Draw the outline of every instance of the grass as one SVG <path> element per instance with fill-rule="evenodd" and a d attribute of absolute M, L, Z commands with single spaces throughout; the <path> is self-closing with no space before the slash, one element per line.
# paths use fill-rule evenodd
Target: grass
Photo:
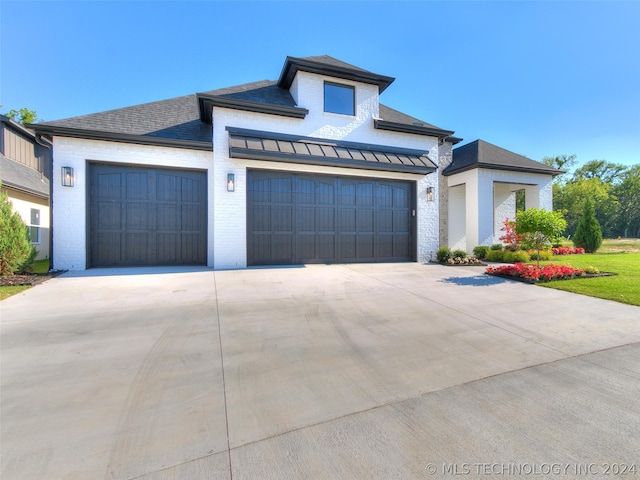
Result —
<path fill-rule="evenodd" d="M 19 293 L 31 287 L 30 285 L 9 285 L 7 286 L 0 286 L 0 301 L 11 296 Z M 34 262 L 34 269 L 33 273 L 37 273 L 41 274 L 49 272 L 49 259 L 45 259 Z"/>
<path fill-rule="evenodd" d="M 555 256 L 551 262 L 541 262 L 541 264 L 551 263 L 569 265 L 577 268 L 594 267 L 603 272 L 613 272 L 618 274 L 613 276 L 547 282 L 538 284 L 545 287 L 621 302 L 633 305 L 640 306 L 640 241 L 629 241 L 607 240 L 598 252 L 594 254 Z"/>

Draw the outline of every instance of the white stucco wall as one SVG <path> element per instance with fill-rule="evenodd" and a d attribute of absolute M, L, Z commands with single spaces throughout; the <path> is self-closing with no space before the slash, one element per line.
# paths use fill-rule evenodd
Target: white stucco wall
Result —
<path fill-rule="evenodd" d="M 302 172 L 408 180 L 417 182 L 418 250 L 417 257 L 420 262 L 427 261 L 433 257 L 438 247 L 438 181 L 437 174 L 422 175 L 332 167 L 326 167 L 229 158 L 229 150 L 227 126 L 271 132 L 417 149 L 430 150 L 432 159 L 437 159 L 437 138 L 378 130 L 373 128 L 373 119 L 378 113 L 378 91 L 376 86 L 359 84 L 303 72 L 298 72 L 291 88 L 300 107 L 307 108 L 310 112 L 304 120 L 271 115 L 259 114 L 217 107 L 213 111 L 214 168 L 212 176 L 216 186 L 214 193 L 215 212 L 214 217 L 214 265 L 216 269 L 245 268 L 247 263 L 246 252 L 246 168 L 256 168 Z M 355 86 L 356 98 L 356 116 L 349 116 L 323 112 L 323 87 L 324 79 Z M 224 188 L 227 173 L 235 173 L 236 192 L 227 192 Z M 427 203 L 425 193 L 428 186 L 434 187 L 436 201 Z"/>
<path fill-rule="evenodd" d="M 204 170 L 210 169 L 213 163 L 213 158 L 211 152 L 174 148 L 160 147 L 61 137 L 54 137 L 53 183 L 53 199 L 54 217 L 53 222 L 54 268 L 68 270 L 83 270 L 87 268 L 87 205 L 88 190 L 87 165 L 91 161 Z M 61 187 L 61 169 L 62 165 L 74 168 L 74 187 Z M 211 240 L 213 236 L 213 208 L 208 208 L 208 264 L 212 266 L 213 252 Z M 210 206 L 213 195 L 213 182 L 209 175 L 208 196 Z"/>

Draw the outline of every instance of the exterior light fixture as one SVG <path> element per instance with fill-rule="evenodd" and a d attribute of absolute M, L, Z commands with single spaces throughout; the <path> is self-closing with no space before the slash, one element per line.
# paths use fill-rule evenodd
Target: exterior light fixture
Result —
<path fill-rule="evenodd" d="M 61 166 L 62 173 L 61 180 L 62 186 L 71 187 L 75 186 L 74 185 L 74 171 L 72 167 L 67 167 L 63 166 L 62 168 Z"/>
<path fill-rule="evenodd" d="M 433 202 L 434 200 L 434 188 L 432 187 L 427 187 L 426 192 L 426 200 L 429 202 Z"/>
<path fill-rule="evenodd" d="M 227 181 L 226 188 L 228 192 L 234 192 L 235 190 L 235 175 L 232 173 L 228 173 L 227 176 Z"/>

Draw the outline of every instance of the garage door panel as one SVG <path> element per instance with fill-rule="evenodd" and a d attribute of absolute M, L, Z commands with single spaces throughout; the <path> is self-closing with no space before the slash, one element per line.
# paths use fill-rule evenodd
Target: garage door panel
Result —
<path fill-rule="evenodd" d="M 293 208 L 288 206 L 276 206 L 272 207 L 271 214 L 271 230 L 274 232 L 284 232 L 291 233 L 293 228 Z"/>
<path fill-rule="evenodd" d="M 126 230 L 147 230 L 149 227 L 149 217 L 150 213 L 148 204 L 144 203 L 137 203 L 127 202 L 125 209 L 125 220 L 124 222 Z"/>
<path fill-rule="evenodd" d="M 206 264 L 206 200 L 207 184 L 205 172 L 151 168 L 141 166 L 113 164 L 90 164 L 89 266 L 116 266 Z"/>
<path fill-rule="evenodd" d="M 410 209 L 413 201 L 413 188 L 410 182 L 402 181 L 343 177 L 250 170 L 247 177 L 248 239 L 248 264 L 253 265 L 275 263 L 287 263 L 291 264 L 321 262 L 329 263 L 350 262 L 400 261 L 412 260 L 414 250 Z M 285 201 L 287 216 L 292 222 L 286 224 L 288 235 L 286 244 L 275 233 L 284 233 L 281 220 L 275 220 L 274 216 L 284 213 Z M 397 241 L 407 245 L 394 246 L 394 235 L 401 234 Z M 271 210 L 266 210 L 267 205 L 271 205 Z M 291 186 L 292 196 L 288 195 Z"/>
<path fill-rule="evenodd" d="M 122 203 L 118 202 L 97 202 L 101 214 L 96 223 L 99 230 L 117 230 L 121 229 L 122 219 Z"/>
<path fill-rule="evenodd" d="M 127 173 L 125 176 L 126 184 L 125 191 L 127 200 L 149 200 L 149 188 L 147 174 L 142 172 L 138 173 Z"/>
<path fill-rule="evenodd" d="M 317 232 L 335 232 L 335 208 L 331 208 L 320 206 L 315 209 L 316 227 Z"/>

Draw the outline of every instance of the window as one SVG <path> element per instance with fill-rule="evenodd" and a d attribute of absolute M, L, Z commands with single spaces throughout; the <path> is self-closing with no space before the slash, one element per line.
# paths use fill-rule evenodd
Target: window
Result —
<path fill-rule="evenodd" d="M 31 220 L 29 228 L 29 234 L 31 243 L 38 244 L 40 243 L 40 209 L 31 209 Z"/>
<path fill-rule="evenodd" d="M 352 86 L 348 86 L 325 82 L 324 87 L 324 111 L 334 113 L 349 115 L 355 115 L 355 88 Z"/>

